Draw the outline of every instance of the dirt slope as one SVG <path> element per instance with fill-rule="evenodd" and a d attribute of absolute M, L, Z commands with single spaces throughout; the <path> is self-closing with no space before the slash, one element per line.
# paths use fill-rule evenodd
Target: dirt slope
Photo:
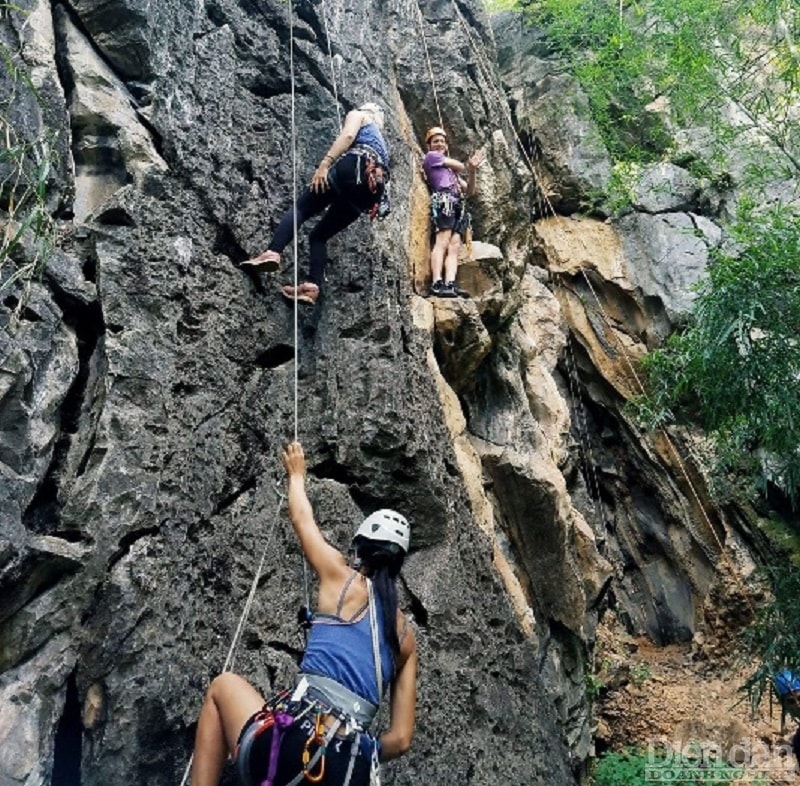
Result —
<path fill-rule="evenodd" d="M 606 618 L 598 634 L 596 674 L 589 688 L 598 694 L 596 709 L 598 754 L 631 746 L 644 750 L 667 751 L 693 750 L 723 757 L 745 767 L 746 775 L 738 783 L 800 784 L 790 746 L 796 725 L 790 718 L 782 731 L 780 706 L 765 700 L 755 716 L 751 715 L 749 705 L 736 690 L 742 683 L 745 669 L 737 657 L 734 646 L 710 659 L 698 642 L 656 647 L 650 641 L 628 637 L 617 622 Z"/>

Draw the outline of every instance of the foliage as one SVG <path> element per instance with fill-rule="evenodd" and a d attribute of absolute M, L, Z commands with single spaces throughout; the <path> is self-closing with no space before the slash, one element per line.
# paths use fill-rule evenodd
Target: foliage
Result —
<path fill-rule="evenodd" d="M 733 139 L 752 139 L 752 157 L 747 172 L 758 183 L 800 171 L 800 126 L 796 109 L 800 95 L 800 54 L 795 43 L 800 31 L 800 17 L 789 0 L 675 0 L 667 4 L 657 0 L 518 0 L 517 4 L 546 35 L 546 39 L 580 83 L 589 100 L 595 120 L 614 159 L 647 162 L 672 154 L 671 128 L 704 127 L 708 132 L 704 146 L 711 149 L 709 165 L 724 159 Z M 768 143 L 774 155 L 763 157 L 763 142 Z"/>
<path fill-rule="evenodd" d="M 744 639 L 745 651 L 753 657 L 757 665 L 749 675 L 742 688 L 749 700 L 752 708 L 756 709 L 764 698 L 772 693 L 774 675 L 786 669 L 800 674 L 800 615 L 796 612 L 800 595 L 800 570 L 795 564 L 763 568 L 762 573 L 766 576 L 773 594 L 772 602 L 760 606 L 756 614 L 756 619 L 746 632 Z"/>
<path fill-rule="evenodd" d="M 655 781 L 668 782 L 677 786 L 694 786 L 697 782 L 716 784 L 731 784 L 742 778 L 743 772 L 742 768 L 731 766 L 726 762 L 708 758 L 676 754 L 667 759 L 663 755 L 657 756 L 651 751 L 645 752 L 630 748 L 620 752 L 609 752 L 599 757 L 593 769 L 592 780 L 594 786 L 647 786 Z M 755 779 L 749 783 L 763 783 L 763 780 Z"/>
<path fill-rule="evenodd" d="M 696 418 L 716 440 L 723 468 L 752 475 L 763 489 L 770 482 L 783 489 L 795 504 L 800 496 L 800 301 L 800 225 L 788 209 L 777 207 L 759 214 L 752 205 L 744 208 L 730 230 L 735 245 L 714 255 L 707 278 L 699 287 L 691 321 L 683 332 L 671 336 L 665 347 L 650 354 L 645 361 L 650 395 L 638 404 L 649 413 L 651 427 L 675 417 Z"/>
<path fill-rule="evenodd" d="M 638 662 L 632 669 L 630 678 L 633 685 L 637 687 L 643 687 L 641 686 L 653 677 L 648 664 L 644 662 Z"/>
<path fill-rule="evenodd" d="M 587 698 L 591 701 L 598 699 L 602 694 L 606 687 L 605 681 L 601 675 L 597 674 L 586 673 L 585 678 L 585 690 Z"/>
<path fill-rule="evenodd" d="M 20 54 L 0 42 L 0 59 L 4 67 L 3 84 L 8 93 L 0 101 L 0 133 L 2 140 L 0 151 L 0 215 L 2 227 L 0 231 L 0 290 L 11 287 L 16 281 L 27 285 L 39 275 L 54 242 L 55 224 L 47 203 L 50 176 L 56 159 L 55 146 L 55 134 L 47 129 L 33 135 L 25 131 L 19 117 L 19 106 L 31 105 L 43 108 L 43 101 L 22 62 Z M 12 15 L 23 16 L 25 12 L 16 5 L 0 3 L 0 21 L 9 20 Z"/>
<path fill-rule="evenodd" d="M 766 534 L 769 541 L 779 553 L 792 563 L 795 567 L 800 568 L 800 528 L 790 520 L 775 515 L 765 518 L 759 518 L 758 523 L 759 529 Z"/>
<path fill-rule="evenodd" d="M 489 13 L 494 13 L 513 9 L 516 5 L 516 0 L 484 0 L 484 5 Z"/>

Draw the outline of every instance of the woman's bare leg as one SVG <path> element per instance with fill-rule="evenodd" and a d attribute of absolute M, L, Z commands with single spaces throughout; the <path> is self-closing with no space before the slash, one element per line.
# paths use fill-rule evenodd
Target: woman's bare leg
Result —
<path fill-rule="evenodd" d="M 233 673 L 224 673 L 215 678 L 207 690 L 197 727 L 191 782 L 191 786 L 217 786 L 228 754 L 233 752 L 240 732 L 246 721 L 264 705 L 264 699 L 247 681 Z"/>

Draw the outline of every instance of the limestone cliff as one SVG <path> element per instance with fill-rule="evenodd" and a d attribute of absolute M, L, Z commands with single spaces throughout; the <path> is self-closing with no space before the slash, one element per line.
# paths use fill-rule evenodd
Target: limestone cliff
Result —
<path fill-rule="evenodd" d="M 2 12 L 2 40 L 35 85 L 37 101 L 20 90 L 16 115 L 28 138 L 57 129 L 46 197 L 59 234 L 39 280 L 10 282 L 13 266 L 0 267 L 0 674 L 0 784 L 178 784 L 186 765 L 203 690 L 222 666 L 263 549 L 266 564 L 234 665 L 266 691 L 288 683 L 303 641 L 294 617 L 303 598 L 301 557 L 284 514 L 279 450 L 296 426 L 310 460 L 310 493 L 325 534 L 342 547 L 365 511 L 396 506 L 413 522 L 412 553 L 403 574 L 404 605 L 418 626 L 421 655 L 417 735 L 411 754 L 385 772 L 387 784 L 573 784 L 591 746 L 591 719 L 584 689 L 597 615 L 609 603 L 633 629 L 661 641 L 690 637 L 698 625 L 727 528 L 705 498 L 703 480 L 681 435 L 651 442 L 620 410 L 636 385 L 632 363 L 670 331 L 719 234 L 691 182 L 642 192 L 642 206 L 617 225 L 568 215 L 609 174 L 607 158 L 562 86 L 525 47 L 525 32 L 510 18 L 497 37 L 476 0 L 323 0 L 286 3 L 275 0 L 73 0 L 68 4 L 23 0 L 24 13 Z M 244 271 L 239 263 L 263 249 L 293 193 L 293 148 L 302 185 L 338 129 L 341 113 L 367 99 L 383 103 L 393 152 L 392 213 L 383 223 L 363 220 L 331 243 L 326 285 L 318 305 L 294 318 L 276 287 L 293 276 L 291 252 L 273 277 Z M 439 121 L 438 107 L 460 157 L 485 144 L 488 154 L 473 204 L 475 243 L 459 274 L 471 300 L 426 300 L 428 252 L 427 198 L 420 171 L 423 130 Z M 532 176 L 514 125 L 539 138 L 542 156 Z M 27 244 L 15 252 L 17 266 L 30 262 L 35 251 Z M 300 264 L 304 267 L 307 231 L 300 231 Z M 676 174 L 653 172 L 660 186 Z"/>

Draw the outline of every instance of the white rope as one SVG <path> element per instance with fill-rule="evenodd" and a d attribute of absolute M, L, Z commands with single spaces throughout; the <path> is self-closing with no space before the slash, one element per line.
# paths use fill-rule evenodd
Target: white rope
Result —
<path fill-rule="evenodd" d="M 428 49 L 427 40 L 424 29 L 424 17 L 420 5 L 419 0 L 415 1 L 418 17 L 418 23 L 420 31 L 420 36 L 423 43 L 424 51 L 432 88 L 433 95 L 440 127 L 444 127 L 442 115 L 436 89 L 436 84 Z"/>
<path fill-rule="evenodd" d="M 295 348 L 294 381 L 294 440 L 298 441 L 298 382 L 299 378 L 298 365 L 298 310 L 297 289 L 299 284 L 298 277 L 298 241 L 297 208 L 298 176 L 296 136 L 296 93 L 294 59 L 294 32 L 292 0 L 287 0 L 290 37 L 289 46 L 291 89 L 291 117 L 293 204 L 293 224 L 294 238 L 293 242 L 295 295 L 294 302 L 294 344 Z M 270 551 L 277 522 L 280 517 L 281 508 L 285 497 L 279 492 L 279 503 L 269 532 L 246 600 L 235 631 L 221 673 L 232 671 L 235 661 L 235 653 L 251 609 L 263 571 L 267 556 Z M 190 775 L 193 761 L 193 754 L 185 769 L 180 786 L 186 786 Z"/>
<path fill-rule="evenodd" d="M 327 7 L 327 3 L 323 0 L 321 7 L 329 60 L 330 71 L 335 103 L 339 125 L 340 129 L 342 126 L 342 117 L 335 70 L 335 64 L 331 44 L 331 39 L 328 22 Z"/>
<path fill-rule="evenodd" d="M 285 498 L 283 494 L 278 491 L 279 501 L 273 521 L 266 538 L 264 547 L 245 603 L 235 631 L 221 673 L 232 671 L 235 659 L 235 652 L 248 618 L 258 587 L 263 571 L 267 555 L 271 549 L 277 524 L 279 520 L 282 506 Z M 179 786 L 186 786 L 190 775 L 194 757 L 192 753 L 188 762 Z M 232 513 L 232 525 L 235 523 Z"/>
<path fill-rule="evenodd" d="M 298 399 L 299 375 L 299 308 L 298 242 L 297 201 L 298 185 L 296 131 L 296 92 L 294 58 L 294 30 L 292 0 L 287 0 L 289 12 L 289 25 L 290 39 L 289 43 L 290 63 L 291 97 L 291 129 L 293 201 L 293 246 L 294 268 L 294 297 L 293 320 L 294 346 L 294 379 L 293 404 L 294 408 L 293 425 L 293 434 L 294 442 L 298 441 L 299 404 Z"/>
<path fill-rule="evenodd" d="M 271 547 L 276 524 L 279 519 L 284 497 L 279 491 L 279 501 L 271 529 L 266 541 L 241 615 L 221 672 L 231 671 L 234 665 L 235 657 L 235 652 L 252 606 L 263 570 L 267 555 Z"/>
<path fill-rule="evenodd" d="M 295 349 L 294 370 L 294 441 L 298 442 L 299 404 L 299 308 L 298 289 L 299 285 L 298 254 L 297 197 L 298 188 L 296 138 L 296 118 L 294 52 L 293 37 L 293 17 L 291 7 L 292 0 L 287 0 L 290 10 L 290 68 L 291 90 L 291 122 L 292 156 L 294 214 L 294 241 L 293 245 L 294 261 L 294 281 L 295 293 L 293 313 L 294 327 L 294 345 Z M 307 560 L 303 552 L 303 575 L 306 612 L 310 613 L 309 585 Z"/>

